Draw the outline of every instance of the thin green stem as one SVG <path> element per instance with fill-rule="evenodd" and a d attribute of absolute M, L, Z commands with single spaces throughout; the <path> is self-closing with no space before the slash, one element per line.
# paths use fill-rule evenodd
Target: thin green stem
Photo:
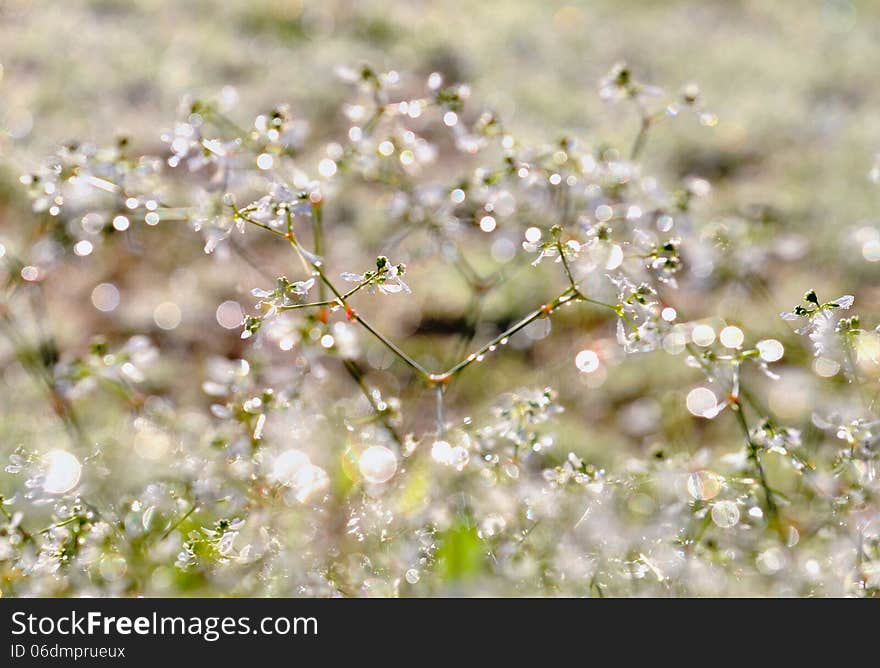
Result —
<path fill-rule="evenodd" d="M 640 127 L 633 144 L 630 153 L 630 160 L 633 161 L 639 157 L 645 145 L 651 125 L 650 117 L 643 116 L 640 123 Z"/>
<path fill-rule="evenodd" d="M 323 257 L 324 242 L 323 225 L 323 205 L 320 203 L 312 205 L 313 232 L 315 255 L 319 257 Z M 325 298 L 326 292 L 323 282 L 319 287 L 319 294 L 321 299 Z"/>
<path fill-rule="evenodd" d="M 358 322 L 387 348 L 400 358 L 405 363 L 425 378 L 428 378 L 432 375 L 420 364 L 403 351 L 395 344 L 375 329 L 357 313 L 353 311 L 353 319 Z"/>
<path fill-rule="evenodd" d="M 575 292 L 576 294 L 580 294 L 580 291 L 575 280 L 567 259 L 565 255 L 564 247 L 559 239 L 557 239 L 556 244 L 565 272 L 571 287 Z"/>
<path fill-rule="evenodd" d="M 287 305 L 277 307 L 277 312 L 283 312 L 307 308 L 312 308 L 323 307 L 338 304 L 338 300 L 327 300 L 317 301 Z"/>
<path fill-rule="evenodd" d="M 80 519 L 80 515 L 74 515 L 66 519 L 56 523 L 39 531 L 40 534 L 45 534 L 49 532 L 54 529 L 63 527 L 72 524 Z"/>
<path fill-rule="evenodd" d="M 166 538 L 175 530 L 183 524 L 192 514 L 198 510 L 198 506 L 194 505 L 180 518 L 165 531 L 159 540 L 163 540 Z"/>
<path fill-rule="evenodd" d="M 363 281 L 348 291 L 342 294 L 341 299 L 343 300 L 341 303 L 339 298 L 329 299 L 325 299 L 318 301 L 281 306 L 276 309 L 281 312 L 313 307 L 318 307 L 338 305 L 344 305 L 344 301 L 347 300 L 362 289 L 370 284 L 376 277 L 372 277 Z M 323 286 L 323 282 L 320 284 Z"/>
<path fill-rule="evenodd" d="M 304 255 L 295 237 L 286 237 L 289 242 L 303 261 L 308 263 L 315 271 L 323 284 L 330 290 L 345 309 L 349 318 L 358 322 L 369 332 L 406 364 L 412 368 L 425 378 L 429 377 L 429 372 L 421 365 L 378 331 L 348 305 L 346 296 L 330 281 L 319 262 L 310 259 Z"/>
<path fill-rule="evenodd" d="M 442 384 L 437 384 L 435 387 L 436 401 L 436 409 L 437 431 L 439 438 L 444 438 L 446 431 L 446 427 L 444 415 L 444 398 L 443 396 L 444 388 Z"/>
<path fill-rule="evenodd" d="M 387 406 L 384 408 L 379 405 L 371 390 L 367 385 L 365 379 L 365 374 L 356 361 L 346 358 L 343 362 L 343 366 L 357 385 L 384 427 L 396 442 L 398 446 L 402 447 L 403 441 L 395 426 L 392 424 Z"/>
<path fill-rule="evenodd" d="M 656 118 L 650 114 L 636 93 L 631 98 L 635 107 L 638 111 L 640 119 L 640 127 L 630 151 L 630 160 L 633 161 L 639 157 L 644 147 L 648 137 L 648 133 Z"/>
<path fill-rule="evenodd" d="M 248 223 L 271 233 L 282 238 L 288 238 L 286 234 L 260 222 L 255 220 L 248 215 L 249 211 L 246 209 L 238 209 L 233 205 L 231 205 L 234 213 L 234 216 Z"/>
<path fill-rule="evenodd" d="M 432 384 L 445 383 L 499 345 L 503 345 L 508 338 L 541 317 L 548 316 L 561 305 L 573 301 L 583 301 L 608 308 L 622 316 L 620 307 L 586 297 L 580 291 L 573 279 L 570 269 L 565 261 L 566 270 L 570 283 L 569 287 L 549 303 L 530 313 L 509 328 L 451 367 L 445 372 L 437 374 L 432 373 L 377 330 L 346 302 L 349 297 L 371 282 L 363 281 L 348 292 L 342 293 L 327 276 L 320 261 L 312 259 L 304 253 L 293 233 L 283 234 L 250 218 L 245 210 L 234 209 L 238 217 L 261 228 L 266 229 L 287 240 L 305 265 L 311 268 L 326 288 L 333 294 L 340 305 L 345 308 L 348 317 L 357 322 L 407 365 Z M 279 310 L 290 310 L 298 308 L 326 306 L 334 301 L 322 300 L 312 303 L 283 307 Z"/>
<path fill-rule="evenodd" d="M 731 407 L 744 436 L 747 445 L 749 458 L 754 464 L 759 483 L 765 496 L 769 522 L 776 528 L 784 541 L 785 537 L 777 504 L 767 478 L 765 470 L 759 454 L 760 447 L 752 441 L 750 430 L 744 413 L 742 404 L 737 399 Z"/>
<path fill-rule="evenodd" d="M 480 359 L 483 355 L 496 347 L 505 343 L 508 338 L 541 317 L 548 316 L 559 306 L 572 300 L 581 300 L 575 293 L 575 288 L 569 287 L 553 300 L 539 309 L 533 311 L 462 360 L 440 375 L 440 380 L 447 380 Z"/>

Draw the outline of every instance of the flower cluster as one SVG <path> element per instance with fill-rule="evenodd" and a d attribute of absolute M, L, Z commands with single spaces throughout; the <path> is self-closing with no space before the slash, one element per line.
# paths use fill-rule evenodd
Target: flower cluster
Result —
<path fill-rule="evenodd" d="M 240 126 L 229 89 L 216 100 L 185 99 L 158 156 L 137 155 L 125 139 L 106 149 L 70 144 L 23 180 L 42 233 L 35 243 L 0 249 L 9 294 L 0 315 L 9 346 L 64 428 L 49 448 L 38 441 L 15 450 L 6 469 L 13 493 L 0 498 L 0 589 L 21 595 L 115 594 L 406 595 L 456 593 L 600 595 L 875 594 L 880 590 L 880 526 L 877 505 L 879 329 L 863 329 L 851 295 L 823 303 L 812 289 L 782 321 L 797 320 L 808 345 L 751 332 L 716 313 L 689 313 L 695 294 L 739 248 L 729 226 L 701 218 L 711 184 L 695 175 L 669 181 L 646 172 L 639 160 L 654 127 L 691 109 L 703 128 L 719 123 L 692 83 L 664 103 L 662 90 L 637 81 L 627 65 L 617 65 L 599 84 L 602 99 L 631 106 L 640 122 L 629 150 L 566 136 L 535 145 L 517 138 L 495 112 L 470 107 L 470 88 L 433 72 L 424 82 L 367 67 L 339 70 L 352 91 L 338 136 L 313 142 L 307 121 L 281 105 Z M 240 334 L 225 350 L 199 339 L 197 381 L 176 392 L 168 379 L 187 376 L 163 363 L 171 347 L 163 333 L 177 328 L 183 314 L 175 302 L 153 314 L 158 331 L 95 339 L 88 353 L 32 341 L 30 317 L 72 257 L 99 256 L 120 236 L 145 246 L 181 225 L 202 236 L 205 252 L 222 274 L 247 264 L 236 280 L 256 301 L 247 313 L 235 299 L 218 304 L 217 323 Z M 486 407 L 477 402 L 490 371 L 519 359 L 540 368 L 557 327 L 584 341 L 552 388 L 503 375 L 506 390 Z M 811 378 L 841 385 L 836 409 L 790 425 L 772 391 L 809 349 Z M 614 368 L 643 374 L 651 363 L 685 383 L 655 400 L 645 393 L 611 409 L 595 390 Z M 435 341 L 420 349 L 404 334 L 443 326 L 407 313 L 416 300 L 436 298 L 443 317 L 455 310 L 462 282 L 467 302 L 451 354 Z M 568 423 L 601 410 L 617 411 L 619 434 L 590 427 L 584 444 Z M 111 314 L 121 301 L 116 284 L 101 282 L 91 294 L 96 310 Z M 492 317 L 492 298 L 513 291 L 515 311 Z M 110 424 L 100 406 L 120 399 L 122 419 Z M 764 256 L 730 275 L 761 272 Z"/>

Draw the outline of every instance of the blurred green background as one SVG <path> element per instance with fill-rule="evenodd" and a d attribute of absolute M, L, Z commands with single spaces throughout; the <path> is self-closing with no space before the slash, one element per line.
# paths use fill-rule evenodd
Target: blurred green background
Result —
<path fill-rule="evenodd" d="M 880 143 L 880 90 L 877 65 L 880 7 L 876 2 L 731 0 L 678 2 L 613 0 L 590 2 L 381 2 L 238 0 L 49 2 L 8 0 L 0 4 L 0 112 L 3 161 L 0 231 L 24 249 L 30 234 L 27 204 L 17 185 L 18 174 L 33 167 L 57 142 L 76 137 L 104 144 L 125 131 L 143 151 L 158 150 L 159 129 L 171 126 L 179 98 L 186 93 L 211 94 L 230 84 L 241 98 L 233 115 L 244 122 L 271 105 L 287 101 L 320 138 L 343 127 L 338 107 L 349 91 L 333 77 L 334 67 L 368 62 L 381 69 L 395 68 L 422 77 L 435 70 L 472 85 L 474 105 L 496 109 L 516 135 L 548 142 L 566 134 L 628 147 L 639 123 L 629 108 L 606 106 L 597 95 L 597 82 L 615 61 L 627 60 L 639 79 L 675 92 L 684 84 L 698 81 L 708 106 L 721 120 L 712 130 L 691 122 L 663 124 L 650 138 L 644 159 L 665 180 L 694 174 L 712 181 L 712 199 L 695 216 L 706 229 L 725 228 L 730 237 L 729 270 L 721 266 L 712 283 L 679 298 L 689 317 L 718 315 L 755 333 L 782 339 L 797 362 L 797 342 L 776 315 L 813 286 L 826 298 L 853 292 L 862 308 L 878 303 L 877 265 L 866 258 L 865 243 L 877 235 L 877 190 L 867 178 Z M 197 393 L 197 388 L 175 387 L 180 364 L 198 364 L 209 353 L 242 354 L 237 333 L 219 329 L 212 316 L 218 302 L 233 297 L 248 305 L 248 289 L 266 281 L 245 266 L 231 277 L 200 253 L 201 241 L 182 228 L 150 238 L 151 251 L 119 241 L 50 283 L 50 308 L 63 349 L 82 350 L 92 334 L 150 332 L 166 351 L 163 392 Z M 524 384 L 557 386 L 567 407 L 563 447 L 606 459 L 619 443 L 651 448 L 652 438 L 694 449 L 708 440 L 684 414 L 683 395 L 698 375 L 664 354 L 628 360 L 606 380 L 603 392 L 591 392 L 572 364 L 574 354 L 606 320 L 588 309 L 568 312 L 530 355 L 504 355 L 454 388 L 452 411 L 476 410 L 497 393 Z M 461 314 L 469 296 L 454 275 L 438 277 L 436 259 L 412 269 L 413 300 L 394 304 L 375 317 L 414 354 L 442 356 L 456 341 L 419 330 L 419 322 Z M 819 390 L 793 369 L 771 393 L 771 407 L 796 424 L 805 420 Z M 3 408 L 7 444 L 34 440 L 21 376 L 5 374 Z M 511 283 L 487 303 L 487 321 L 524 313 L 546 297 L 545 285 L 531 279 Z M 122 307 L 110 317 L 91 310 L 87 296 L 99 281 L 115 281 L 123 293 Z M 171 299 L 182 306 L 184 319 L 173 335 L 154 328 L 154 306 Z M 338 265 L 382 249 L 380 241 L 367 230 L 367 242 L 339 241 Z M 375 381 L 411 401 L 409 427 L 416 428 L 425 403 L 386 374 Z M 284 271 L 279 259 L 261 255 L 268 271 Z M 367 217 L 378 218 L 380 204 L 367 202 Z M 116 433 L 112 420 L 98 420 L 109 433 Z M 472 261 L 487 265 L 477 249 Z"/>

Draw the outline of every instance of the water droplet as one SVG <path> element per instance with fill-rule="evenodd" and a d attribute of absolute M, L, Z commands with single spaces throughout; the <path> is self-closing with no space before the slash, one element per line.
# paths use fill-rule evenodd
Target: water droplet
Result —
<path fill-rule="evenodd" d="M 624 257 L 623 250 L 620 245 L 615 244 L 610 247 L 609 255 L 605 267 L 608 270 L 613 270 L 618 268 L 623 263 Z"/>
<path fill-rule="evenodd" d="M 154 321 L 158 327 L 164 330 L 174 330 L 180 323 L 182 318 L 182 314 L 181 310 L 177 304 L 173 302 L 162 302 L 154 308 L 153 317 Z"/>
<path fill-rule="evenodd" d="M 319 173 L 326 178 L 329 178 L 335 175 L 337 171 L 337 167 L 336 162 L 328 158 L 325 158 L 320 161 L 318 168 Z"/>
<path fill-rule="evenodd" d="M 600 222 L 606 222 L 611 219 L 613 215 L 613 211 L 612 207 L 604 204 L 597 207 L 595 211 L 595 215 L 596 219 Z"/>
<path fill-rule="evenodd" d="M 713 505 L 711 512 L 711 516 L 714 523 L 721 528 L 730 528 L 736 525 L 740 519 L 740 512 L 738 507 L 734 501 L 719 501 Z"/>
<path fill-rule="evenodd" d="M 82 240 L 77 242 L 74 246 L 74 252 L 77 256 L 84 257 L 89 255 L 93 252 L 94 246 L 90 241 L 86 240 Z"/>
<path fill-rule="evenodd" d="M 382 446 L 371 446 L 362 453 L 359 459 L 359 469 L 363 477 L 369 482 L 379 484 L 388 481 L 395 473 L 397 469 L 397 457 L 389 448 Z"/>
<path fill-rule="evenodd" d="M 431 456 L 436 462 L 447 465 L 451 465 L 452 461 L 452 447 L 450 443 L 444 440 L 439 440 L 432 443 Z"/>
<path fill-rule="evenodd" d="M 719 335 L 719 340 L 725 347 L 735 349 L 740 347 L 743 343 L 744 337 L 742 330 L 734 326 L 727 326 L 722 329 Z"/>
<path fill-rule="evenodd" d="M 706 347 L 710 345 L 715 341 L 716 335 L 715 331 L 710 325 L 701 324 L 694 327 L 691 334 L 691 338 L 695 344 L 702 347 Z"/>
<path fill-rule="evenodd" d="M 693 415 L 710 419 L 716 416 L 719 410 L 715 394 L 707 388 L 703 387 L 697 387 L 690 391 L 687 396 L 686 401 L 687 408 Z"/>
<path fill-rule="evenodd" d="M 762 360 L 769 362 L 775 362 L 782 358 L 784 351 L 783 345 L 778 341 L 774 339 L 768 339 L 757 342 L 756 347 Z"/>
<path fill-rule="evenodd" d="M 786 556 L 780 548 L 776 547 L 772 547 L 759 554 L 756 560 L 757 569 L 766 575 L 771 575 L 777 573 L 785 567 L 786 563 Z"/>
<path fill-rule="evenodd" d="M 75 456 L 64 450 L 55 449 L 48 452 L 44 457 L 46 468 L 42 488 L 47 492 L 53 494 L 63 494 L 74 488 L 78 484 L 81 474 L 81 464 Z"/>
<path fill-rule="evenodd" d="M 586 373 L 593 373 L 599 366 L 599 359 L 597 354 L 591 350 L 582 350 L 576 355 L 575 364 L 579 371 Z"/>
<path fill-rule="evenodd" d="M 31 265 L 27 265 L 21 269 L 20 274 L 22 278 L 27 281 L 32 282 L 39 280 L 41 273 L 40 269 L 38 267 Z"/>
<path fill-rule="evenodd" d="M 688 476 L 687 483 L 687 490 L 691 497 L 698 501 L 703 501 L 710 500 L 717 496 L 721 490 L 723 478 L 714 472 L 706 470 L 701 470 L 692 473 Z"/>
<path fill-rule="evenodd" d="M 827 378 L 832 377 L 838 373 L 840 369 L 839 363 L 832 359 L 824 357 L 818 357 L 813 363 L 813 369 L 819 376 Z"/>
<path fill-rule="evenodd" d="M 110 283 L 101 283 L 94 288 L 91 294 L 91 300 L 95 308 L 103 312 L 110 312 L 116 309 L 120 302 L 120 294 L 116 286 Z"/>
<path fill-rule="evenodd" d="M 216 311 L 216 320 L 221 326 L 227 329 L 237 329 L 241 324 L 244 317 L 240 304 L 236 301 L 232 300 L 227 300 L 220 304 Z"/>
<path fill-rule="evenodd" d="M 274 163 L 274 158 L 270 154 L 265 153 L 258 155 L 257 161 L 257 165 L 259 169 L 263 170 L 267 170 L 271 169 Z"/>
<path fill-rule="evenodd" d="M 876 240 L 872 240 L 865 243 L 862 247 L 862 252 L 864 259 L 870 262 L 880 262 L 880 241 Z"/>

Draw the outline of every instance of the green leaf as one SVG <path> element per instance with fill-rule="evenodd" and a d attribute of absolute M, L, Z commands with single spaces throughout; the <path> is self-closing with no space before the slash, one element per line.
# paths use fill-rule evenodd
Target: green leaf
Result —
<path fill-rule="evenodd" d="M 445 581 L 453 582 L 468 579 L 478 574 L 485 568 L 487 555 L 482 545 L 475 526 L 464 517 L 460 517 L 456 524 L 440 536 L 441 544 L 438 553 L 439 571 Z"/>

